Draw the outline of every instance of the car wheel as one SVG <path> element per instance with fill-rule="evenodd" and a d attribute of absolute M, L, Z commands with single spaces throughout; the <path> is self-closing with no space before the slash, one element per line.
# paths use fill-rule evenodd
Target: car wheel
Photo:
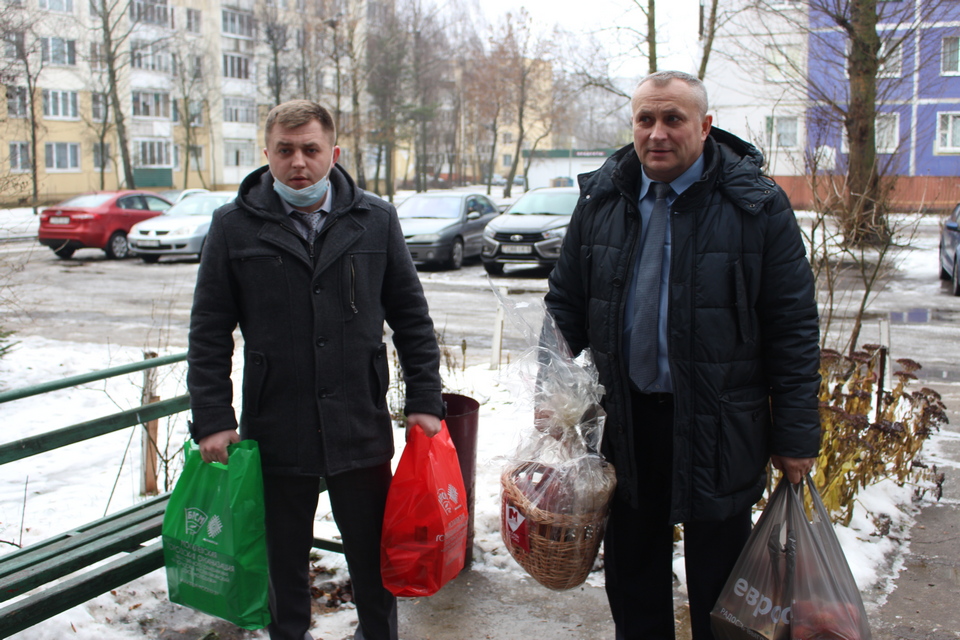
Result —
<path fill-rule="evenodd" d="M 504 271 L 504 266 L 501 264 L 494 261 L 489 262 L 484 262 L 483 265 L 486 272 L 491 275 L 502 275 Z"/>
<path fill-rule="evenodd" d="M 160 255 L 144 254 L 140 256 L 143 262 L 149 264 L 154 264 L 158 262 Z"/>
<path fill-rule="evenodd" d="M 126 235 L 123 231 L 115 231 L 110 237 L 104 250 L 108 259 L 121 259 L 126 258 L 129 254 L 129 247 Z"/>
<path fill-rule="evenodd" d="M 53 249 L 55 255 L 62 259 L 68 259 L 72 257 L 75 251 L 75 247 L 63 247 L 59 248 Z"/>
<path fill-rule="evenodd" d="M 940 276 L 940 280 L 951 280 L 951 274 L 948 270 L 943 267 L 943 245 L 941 241 L 940 249 L 937 254 L 938 256 Z"/>
<path fill-rule="evenodd" d="M 952 277 L 951 289 L 954 296 L 960 296 L 960 255 L 956 255 L 954 258 L 953 272 Z"/>
<path fill-rule="evenodd" d="M 451 254 L 446 266 L 450 269 L 457 270 L 462 268 L 464 257 L 464 248 L 462 239 L 456 238 L 453 242 L 451 249 Z"/>

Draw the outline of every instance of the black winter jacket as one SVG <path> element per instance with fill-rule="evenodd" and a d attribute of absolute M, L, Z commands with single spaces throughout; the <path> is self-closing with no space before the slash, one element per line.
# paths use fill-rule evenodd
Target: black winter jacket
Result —
<path fill-rule="evenodd" d="M 386 397 L 388 382 L 388 357 L 384 337 L 384 321 L 390 325 L 406 381 L 406 413 L 420 412 L 443 416 L 438 347 L 424 294 L 392 205 L 359 189 L 345 171 L 335 164 L 330 176 L 335 200 L 316 242 L 310 248 L 294 227 L 272 187 L 273 177 L 265 166 L 245 177 L 235 201 L 220 208 L 214 215 L 201 260 L 192 311 L 188 355 L 188 380 L 193 418 L 191 434 L 196 441 L 212 433 L 237 427 L 230 376 L 234 329 L 239 325 L 244 341 L 244 356 L 240 436 L 259 441 L 265 473 L 329 475 L 390 461 L 395 451 Z"/>
<path fill-rule="evenodd" d="M 762 157 L 755 147 L 715 127 L 706 141 L 704 176 L 675 200 L 671 214 L 672 251 L 669 286 L 668 345 L 675 404 L 671 521 L 723 520 L 757 501 L 762 493 L 768 456 L 816 457 L 819 446 L 818 390 L 819 386 L 818 320 L 812 275 L 794 213 L 784 192 L 761 173 Z M 606 391 L 604 405 L 608 415 L 604 438 L 604 454 L 616 464 L 620 497 L 642 507 L 644 487 L 638 487 L 634 440 L 643 437 L 643 417 L 631 415 L 629 383 L 622 341 L 625 294 L 632 281 L 640 224 L 638 196 L 642 167 L 631 144 L 612 155 L 599 170 L 579 176 L 581 196 L 565 238 L 561 257 L 550 277 L 546 304 L 575 354 L 590 346 Z"/>

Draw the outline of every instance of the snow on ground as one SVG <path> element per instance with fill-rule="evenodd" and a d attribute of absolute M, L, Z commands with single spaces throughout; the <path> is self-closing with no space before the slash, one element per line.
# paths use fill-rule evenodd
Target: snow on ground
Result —
<path fill-rule="evenodd" d="M 8 553 L 17 545 L 28 545 L 128 506 L 139 500 L 139 440 L 127 430 L 0 466 L 0 553 Z M 525 574 L 505 550 L 499 534 L 499 475 L 505 459 L 516 448 L 519 433 L 531 425 L 531 407 L 517 401 L 517 381 L 481 365 L 462 371 L 445 371 L 448 390 L 476 398 L 480 403 L 473 570 L 495 574 L 506 580 L 521 580 Z M 167 601 L 165 575 L 162 569 L 12 637 L 18 640 L 55 640 L 67 635 L 78 640 L 139 640 L 151 636 L 147 629 L 199 627 L 205 616 Z M 874 517 L 883 513 L 892 520 L 891 532 L 904 532 L 913 522 L 912 488 L 884 481 L 861 492 L 851 525 L 836 530 L 860 588 L 878 595 L 872 604 L 881 604 L 908 548 L 901 535 L 875 536 Z M 10 402 L 3 406 L 4 443 L 140 405 L 140 373 Z M 26 336 L 0 363 L 0 389 L 16 388 L 140 360 L 144 357 L 138 348 L 71 343 Z M 352 633 L 357 617 L 349 605 L 336 612 L 314 616 L 314 636 L 339 639 Z M 36 218 L 29 209 L 0 211 L 0 235 L 30 235 L 36 231 Z M 161 437 L 168 455 L 174 453 L 187 437 L 184 415 L 161 421 Z M 185 393 L 184 364 L 163 367 L 159 382 L 162 399 Z M 317 535 L 336 535 L 328 504 L 321 502 L 317 517 Z M 324 552 L 319 562 L 344 574 L 342 556 Z M 916 268 L 929 268 L 929 249 L 904 258 L 917 261 Z M 680 551 L 674 565 L 682 583 L 685 575 Z M 602 585 L 602 573 L 591 574 L 590 584 Z M 174 456 L 169 472 L 177 474 L 181 460 Z M 402 446 L 402 431 L 396 431 L 398 453 Z M 261 631 L 250 638 L 267 638 Z"/>

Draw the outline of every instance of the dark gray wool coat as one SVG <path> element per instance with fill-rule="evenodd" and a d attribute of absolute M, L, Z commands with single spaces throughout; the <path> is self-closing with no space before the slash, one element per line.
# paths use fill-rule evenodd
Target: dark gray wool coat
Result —
<path fill-rule="evenodd" d="M 671 521 L 724 520 L 758 500 L 762 493 L 768 456 L 815 457 L 819 449 L 819 329 L 812 274 L 794 213 L 784 192 L 761 173 L 762 157 L 755 147 L 715 127 L 706 141 L 704 176 L 675 200 L 671 216 L 672 250 L 669 288 L 668 345 L 675 404 Z M 632 416 L 622 336 L 625 295 L 632 282 L 640 223 L 637 199 L 642 169 L 632 144 L 612 155 L 599 170 L 579 177 L 582 193 L 564 242 L 560 260 L 551 275 L 546 302 L 574 353 L 591 346 L 606 393 L 603 403 L 608 414 L 602 450 L 616 466 L 620 495 L 638 507 L 644 504 L 644 487 L 637 485 L 634 439 L 643 438 L 643 416 Z"/>
<path fill-rule="evenodd" d="M 216 210 L 203 251 L 193 303 L 188 350 L 188 386 L 193 416 L 191 434 L 196 441 L 215 432 L 237 428 L 230 377 L 234 329 L 239 325 L 244 341 L 244 358 L 240 436 L 258 441 L 265 473 L 329 475 L 390 461 L 394 453 L 391 422 L 385 397 L 388 385 L 388 359 L 384 336 L 384 321 L 391 327 L 406 382 L 406 411 L 444 416 L 438 347 L 424 294 L 392 205 L 359 189 L 342 168 L 335 164 L 330 176 L 335 200 L 315 244 L 310 248 L 293 226 L 272 186 L 273 178 L 266 166 L 245 177 L 235 201 Z"/>

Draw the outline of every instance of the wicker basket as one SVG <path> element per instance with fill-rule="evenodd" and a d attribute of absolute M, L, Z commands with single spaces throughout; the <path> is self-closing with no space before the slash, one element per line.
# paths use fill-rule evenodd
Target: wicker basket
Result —
<path fill-rule="evenodd" d="M 592 568 L 604 535 L 609 503 L 615 481 L 614 467 L 608 464 L 603 467 L 603 473 L 608 476 L 609 495 L 599 497 L 597 509 L 583 513 L 562 514 L 545 511 L 535 506 L 517 485 L 517 478 L 529 470 L 529 462 L 506 469 L 501 477 L 502 492 L 501 531 L 504 543 L 516 561 L 543 586 L 558 591 L 570 589 L 584 583 Z M 510 523 L 511 519 L 514 524 L 521 522 L 515 529 Z"/>

